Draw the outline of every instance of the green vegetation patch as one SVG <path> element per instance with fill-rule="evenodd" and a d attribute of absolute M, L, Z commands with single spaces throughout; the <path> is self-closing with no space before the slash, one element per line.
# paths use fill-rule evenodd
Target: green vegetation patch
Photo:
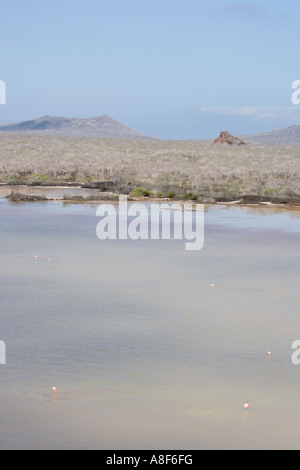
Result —
<path fill-rule="evenodd" d="M 134 189 L 133 189 L 130 194 L 133 197 L 149 197 L 153 195 L 153 193 L 145 188 L 143 187 L 138 187 Z"/>

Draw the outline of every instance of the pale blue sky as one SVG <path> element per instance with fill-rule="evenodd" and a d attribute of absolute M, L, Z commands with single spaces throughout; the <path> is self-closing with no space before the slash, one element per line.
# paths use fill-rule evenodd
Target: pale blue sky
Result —
<path fill-rule="evenodd" d="M 184 0 L 0 0 L 1 25 L 0 30 L 0 79 L 7 83 L 7 105 L 0 105 L 0 122 L 20 121 L 47 115 L 73 117 L 89 117 L 106 114 L 147 134 L 162 138 L 178 139 L 214 137 L 225 128 L 236 134 L 265 131 L 300 123 L 300 107 L 291 102 L 291 82 L 300 79 L 299 57 L 300 53 L 300 0 L 268 0 L 243 2 Z"/>

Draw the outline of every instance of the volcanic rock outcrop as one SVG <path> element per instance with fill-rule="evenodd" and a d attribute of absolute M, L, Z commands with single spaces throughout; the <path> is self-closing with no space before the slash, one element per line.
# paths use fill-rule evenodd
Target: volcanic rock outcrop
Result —
<path fill-rule="evenodd" d="M 237 137 L 233 136 L 226 130 L 221 132 L 219 137 L 213 141 L 215 142 L 213 143 L 218 143 L 232 145 L 243 145 L 246 143 Z"/>

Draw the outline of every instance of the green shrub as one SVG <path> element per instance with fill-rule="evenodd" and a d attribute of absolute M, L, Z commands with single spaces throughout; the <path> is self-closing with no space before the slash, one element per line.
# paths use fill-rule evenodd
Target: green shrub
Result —
<path fill-rule="evenodd" d="M 176 196 L 174 192 L 169 192 L 168 194 L 168 198 L 172 198 L 171 199 L 175 197 Z"/>
<path fill-rule="evenodd" d="M 141 187 L 136 187 L 138 188 L 133 189 L 130 194 L 133 197 L 149 197 L 153 195 L 153 193 L 145 188 Z"/>
<path fill-rule="evenodd" d="M 163 194 L 160 190 L 157 194 L 157 198 L 162 199 L 163 198 Z"/>
<path fill-rule="evenodd" d="M 48 178 L 49 177 L 44 174 L 39 173 L 35 173 L 31 175 L 31 180 L 34 181 L 39 182 L 43 182 L 47 180 Z"/>
<path fill-rule="evenodd" d="M 186 193 L 183 197 L 184 199 L 189 200 L 196 200 L 198 199 L 198 195 L 194 194 L 196 193 L 188 192 L 190 193 Z"/>

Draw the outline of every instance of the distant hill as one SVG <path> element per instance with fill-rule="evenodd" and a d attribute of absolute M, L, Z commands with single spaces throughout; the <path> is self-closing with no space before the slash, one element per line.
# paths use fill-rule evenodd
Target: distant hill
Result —
<path fill-rule="evenodd" d="M 132 138 L 136 139 L 141 138 L 153 138 L 125 125 L 106 115 L 85 119 L 75 118 L 55 117 L 47 116 L 41 117 L 37 119 L 9 124 L 0 126 L 0 132 L 14 133 L 32 135 L 55 135 L 60 136 L 83 137 L 118 138 L 123 139 Z"/>
<path fill-rule="evenodd" d="M 244 135 L 241 137 L 245 140 L 271 145 L 300 145 L 300 125 L 295 125 L 289 127 L 273 131 L 255 134 Z"/>

